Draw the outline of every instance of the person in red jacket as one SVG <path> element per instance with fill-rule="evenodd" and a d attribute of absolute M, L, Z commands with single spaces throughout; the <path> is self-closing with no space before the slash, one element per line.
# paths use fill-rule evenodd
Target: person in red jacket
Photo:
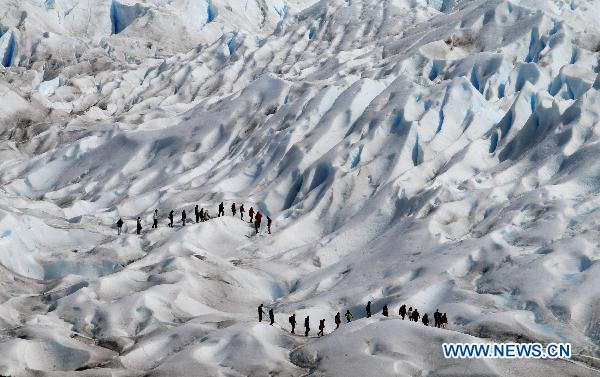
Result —
<path fill-rule="evenodd" d="M 258 234 L 261 226 L 262 214 L 259 212 L 257 212 L 255 216 L 255 229 L 257 234 Z"/>
<path fill-rule="evenodd" d="M 252 223 L 253 221 L 253 219 L 255 212 L 252 206 L 249 211 L 250 221 L 248 222 Z"/>
<path fill-rule="evenodd" d="M 319 326 L 319 330 L 320 330 L 317 335 L 320 336 L 324 335 L 325 321 L 325 319 L 321 319 L 320 322 Z"/>

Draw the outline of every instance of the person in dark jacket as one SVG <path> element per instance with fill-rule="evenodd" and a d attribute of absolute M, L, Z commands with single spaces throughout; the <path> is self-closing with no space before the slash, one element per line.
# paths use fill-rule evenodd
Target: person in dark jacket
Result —
<path fill-rule="evenodd" d="M 253 219 L 255 212 L 252 206 L 249 211 L 249 215 L 250 219 L 249 222 L 252 223 L 253 223 L 254 220 Z"/>
<path fill-rule="evenodd" d="M 319 331 L 317 335 L 319 336 L 323 336 L 324 334 L 325 323 L 325 319 L 321 319 L 320 322 L 319 327 Z"/>
<path fill-rule="evenodd" d="M 382 312 L 383 316 L 388 317 L 388 309 L 387 305 L 384 305 L 383 308 Z"/>
<path fill-rule="evenodd" d="M 350 323 L 352 318 L 353 318 L 353 316 L 351 312 L 349 311 L 351 310 L 347 310 L 346 314 L 345 312 L 345 316 L 346 318 L 348 323 Z"/>
<path fill-rule="evenodd" d="M 137 221 L 136 232 L 138 236 L 141 232 L 142 228 L 141 222 L 141 218 L 139 217 L 138 216 Z"/>
<path fill-rule="evenodd" d="M 255 216 L 255 229 L 257 234 L 258 234 L 261 226 L 262 214 L 259 212 L 257 212 Z"/>
<path fill-rule="evenodd" d="M 291 333 L 294 334 L 295 334 L 295 330 L 296 322 L 295 314 L 293 314 L 293 315 L 289 317 L 289 321 L 291 325 L 292 328 Z"/>
<path fill-rule="evenodd" d="M 406 307 L 404 303 L 400 308 L 399 310 L 399 314 L 402 318 L 402 320 L 404 320 L 406 315 Z"/>
<path fill-rule="evenodd" d="M 239 208 L 241 219 L 242 221 L 243 219 L 245 210 L 244 208 L 244 204 L 241 204 L 240 208 Z"/>
<path fill-rule="evenodd" d="M 271 234 L 271 229 L 272 219 L 268 216 L 267 215 L 267 220 L 268 234 Z"/>
<path fill-rule="evenodd" d="M 428 316 L 427 313 L 425 313 L 422 318 L 422 323 L 426 326 L 428 326 L 429 322 Z"/>
<path fill-rule="evenodd" d="M 447 318 L 446 313 L 443 313 L 440 318 L 440 327 L 445 329 L 448 323 L 448 322 Z"/>
<path fill-rule="evenodd" d="M 366 310 L 367 318 L 370 318 L 371 316 L 371 301 L 368 301 L 368 303 L 366 307 Z"/>
<path fill-rule="evenodd" d="M 199 206 L 197 205 L 196 204 L 194 210 L 195 218 L 195 222 L 198 223 L 200 222 L 200 215 Z"/>
<path fill-rule="evenodd" d="M 181 215 L 182 223 L 184 227 L 186 224 L 186 219 L 187 217 L 186 212 L 187 211 L 183 210 Z"/>
<path fill-rule="evenodd" d="M 415 309 L 412 314 L 412 318 L 414 322 L 418 322 L 420 317 L 420 315 L 417 309 Z"/>
<path fill-rule="evenodd" d="M 262 322 L 262 318 L 264 313 L 263 308 L 263 304 L 261 303 L 258 308 L 258 312 L 259 322 Z"/>
<path fill-rule="evenodd" d="M 434 313 L 434 326 L 438 328 L 440 327 L 441 312 L 440 314 L 439 309 L 435 309 L 437 310 Z"/>
<path fill-rule="evenodd" d="M 170 220 L 169 227 L 173 228 L 174 215 L 174 211 L 172 210 L 171 210 L 168 216 L 169 220 Z"/>
<path fill-rule="evenodd" d="M 120 217 L 116 223 L 118 231 L 118 235 L 120 235 L 122 231 L 123 223 L 122 217 L 121 219 Z"/>
<path fill-rule="evenodd" d="M 158 228 L 158 220 L 159 218 L 158 209 L 155 209 L 153 216 L 153 223 L 152 227 L 153 229 Z"/>
<path fill-rule="evenodd" d="M 222 201 L 219 205 L 218 210 L 219 210 L 218 215 L 218 217 L 221 217 L 221 215 L 225 216 L 224 208 L 224 204 Z"/>
<path fill-rule="evenodd" d="M 232 203 L 231 208 L 233 217 L 234 216 L 236 215 L 236 204 L 234 203 Z"/>
<path fill-rule="evenodd" d="M 338 311 L 335 317 L 336 330 L 337 329 L 338 329 L 341 323 L 341 316 L 339 312 Z"/>
<path fill-rule="evenodd" d="M 304 323 L 305 331 L 305 336 L 307 337 L 309 333 L 310 329 L 310 321 L 309 316 L 306 316 L 305 319 Z"/>
<path fill-rule="evenodd" d="M 272 307 L 270 310 L 269 308 L 269 313 L 270 325 L 273 325 L 275 320 L 274 319 L 274 313 Z"/>
<path fill-rule="evenodd" d="M 201 208 L 199 212 L 200 222 L 204 222 L 205 221 L 204 216 L 204 208 Z"/>

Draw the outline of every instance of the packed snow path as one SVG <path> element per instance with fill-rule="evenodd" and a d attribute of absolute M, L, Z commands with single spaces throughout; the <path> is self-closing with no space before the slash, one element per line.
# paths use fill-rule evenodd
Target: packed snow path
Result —
<path fill-rule="evenodd" d="M 351 375 L 597 375 L 600 340 L 599 304 L 600 106 L 598 1 L 424 1 L 229 1 L 0 1 L 0 97 L 0 329 L 0 374 L 25 375 L 47 374 L 116 375 Z M 438 307 L 449 314 L 454 333 L 394 320 L 359 320 L 322 339 L 309 342 L 255 322 L 258 303 L 274 303 L 279 323 L 287 323 L 288 314 L 325 318 L 345 307 L 358 314 L 369 299 L 375 313 L 385 303 L 393 309 L 404 303 L 431 314 Z M 149 225 L 155 207 L 162 212 L 243 199 L 279 215 L 274 236 L 246 238 L 253 230 L 230 217 L 177 231 L 164 227 L 139 237 L 128 234 L 116 238 L 115 219 L 141 217 Z M 481 340 L 569 341 L 580 358 L 574 361 L 455 361 L 442 359 L 441 342 Z"/>

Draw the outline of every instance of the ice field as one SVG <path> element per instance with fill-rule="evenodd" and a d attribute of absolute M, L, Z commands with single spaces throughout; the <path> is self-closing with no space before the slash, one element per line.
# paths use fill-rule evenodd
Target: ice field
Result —
<path fill-rule="evenodd" d="M 600 376 L 600 0 L 207 0 L 0 0 L 0 375 L 29 376 Z M 442 342 L 570 342 L 575 356 L 569 360 L 455 360 L 443 358 Z M 253 234 L 252 224 L 230 214 L 231 202 L 252 206 L 273 218 L 273 234 Z M 397 311 L 403 303 L 431 316 L 437 307 L 449 317 L 447 330 L 401 320 Z M 196 203 L 215 217 L 221 200 L 228 216 L 195 225 L 192 212 Z M 311 317 L 311 337 L 289 334 L 288 318 L 295 312 L 301 334 L 305 315 Z M 276 326 L 256 320 L 258 304 L 275 310 Z M 333 315 L 351 309 L 355 319 L 334 331 Z M 325 337 L 316 338 L 320 318 L 326 318 Z M 150 229 L 155 208 L 161 216 L 159 229 Z M 168 211 L 175 210 L 175 228 L 166 227 Z M 364 306 L 370 299 L 375 315 L 365 319 Z M 138 215 L 145 226 L 140 237 L 134 233 Z M 125 219 L 124 233 L 117 237 L 116 220 Z M 185 208 L 189 221 L 184 228 L 178 220 Z M 390 308 L 390 318 L 380 315 L 384 304 Z"/>

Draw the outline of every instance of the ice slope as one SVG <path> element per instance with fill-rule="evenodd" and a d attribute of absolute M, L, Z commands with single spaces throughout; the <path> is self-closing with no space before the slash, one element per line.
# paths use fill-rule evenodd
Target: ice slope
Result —
<path fill-rule="evenodd" d="M 396 375 L 598 375 L 600 338 L 598 281 L 599 201 L 599 29 L 593 16 L 597 1 L 321 1 L 312 3 L 244 2 L 71 2 L 6 2 L 0 24 L 15 35 L 17 56 L 0 74 L 0 246 L 0 328 L 0 374 L 161 375 Z M 441 358 L 441 342 L 454 341 L 570 341 L 577 355 L 572 361 L 454 361 Z M 145 230 L 141 237 L 134 236 L 135 217 L 141 216 L 147 229 L 154 209 L 192 212 L 196 203 L 214 213 L 221 200 L 244 202 L 274 217 L 274 234 L 252 237 L 250 225 L 232 217 L 171 229 Z M 385 303 L 395 315 L 403 302 L 430 314 L 438 307 L 450 316 L 448 331 L 378 317 L 366 320 L 362 308 L 369 299 L 378 313 Z M 282 328 L 293 311 L 300 321 L 309 314 L 314 335 L 319 318 L 327 318 L 327 338 L 292 337 Z M 260 302 L 275 308 L 277 327 L 256 323 L 256 308 Z M 331 333 L 334 312 L 350 308 L 358 321 Z M 121 216 L 128 219 L 124 235 L 117 238 L 113 223 Z"/>

